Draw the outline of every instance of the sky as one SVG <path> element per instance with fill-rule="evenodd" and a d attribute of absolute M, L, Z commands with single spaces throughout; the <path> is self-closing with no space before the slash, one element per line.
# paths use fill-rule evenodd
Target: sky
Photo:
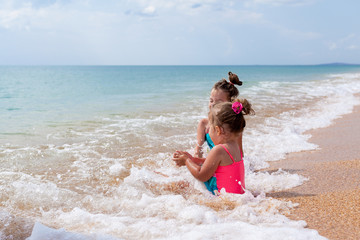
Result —
<path fill-rule="evenodd" d="M 360 63 L 360 0 L 354 0 L 188 0 L 30 0 L 26 1 L 14 0 L 0 0 L 0 65 L 299 65 L 318 64 L 338 62 L 345 63 Z"/>

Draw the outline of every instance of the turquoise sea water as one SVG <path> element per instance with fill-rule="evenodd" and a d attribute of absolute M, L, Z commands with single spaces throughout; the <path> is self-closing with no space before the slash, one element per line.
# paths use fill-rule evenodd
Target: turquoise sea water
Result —
<path fill-rule="evenodd" d="M 197 237 L 201 239 L 236 239 L 240 234 L 245 239 L 323 239 L 315 230 L 307 229 L 303 221 L 291 221 L 280 213 L 291 208 L 292 204 L 265 197 L 268 192 L 288 189 L 303 183 L 307 179 L 296 174 L 280 171 L 270 174 L 257 171 L 267 166 L 268 162 L 284 158 L 287 153 L 318 148 L 310 142 L 307 130 L 330 126 L 334 119 L 351 112 L 354 106 L 360 104 L 360 66 L 336 65 L 315 66 L 0 66 L 0 223 L 0 239 L 23 239 L 31 235 L 33 239 L 60 239 L 66 237 L 76 239 L 185 239 Z M 171 160 L 172 153 L 176 150 L 194 151 L 196 136 L 196 127 L 199 120 L 207 115 L 209 93 L 214 83 L 227 76 L 228 71 L 238 74 L 243 83 L 239 89 L 241 97 L 247 98 L 253 105 L 257 115 L 247 118 L 247 126 L 244 132 L 244 157 L 247 193 L 243 195 L 225 195 L 225 199 L 215 198 L 183 168 L 177 168 Z"/>
<path fill-rule="evenodd" d="M 324 66 L 42 66 L 24 67 L 20 66 L 8 67 L 4 66 L 0 67 L 0 113 L 1 117 L 0 134 L 30 133 L 32 127 L 38 127 L 42 125 L 78 120 L 92 120 L 97 117 L 103 117 L 113 114 L 142 114 L 147 112 L 159 114 L 163 111 L 171 111 L 189 104 L 196 105 L 196 101 L 206 99 L 210 89 L 214 82 L 226 77 L 229 70 L 239 74 L 244 83 L 240 91 L 256 85 L 260 82 L 290 82 L 316 80 L 320 80 L 331 74 L 335 74 L 347 72 L 355 72 L 359 70 L 359 66 L 338 66 L 326 65 Z"/>

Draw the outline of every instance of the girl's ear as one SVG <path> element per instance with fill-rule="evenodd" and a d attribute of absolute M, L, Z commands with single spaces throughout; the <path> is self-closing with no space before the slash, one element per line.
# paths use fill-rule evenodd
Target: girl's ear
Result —
<path fill-rule="evenodd" d="M 218 137 L 221 133 L 221 128 L 219 126 L 215 126 L 215 131 Z"/>

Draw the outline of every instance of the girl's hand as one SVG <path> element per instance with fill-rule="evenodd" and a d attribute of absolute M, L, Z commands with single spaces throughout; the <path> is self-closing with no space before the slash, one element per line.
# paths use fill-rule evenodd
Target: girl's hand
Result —
<path fill-rule="evenodd" d="M 187 152 L 180 151 L 176 151 L 173 155 L 173 161 L 175 162 L 177 166 L 185 166 L 185 163 L 188 158 L 192 159 L 191 158 L 192 156 Z"/>

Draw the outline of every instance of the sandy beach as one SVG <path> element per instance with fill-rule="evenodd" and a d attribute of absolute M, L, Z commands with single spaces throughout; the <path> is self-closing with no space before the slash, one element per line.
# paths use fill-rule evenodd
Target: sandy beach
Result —
<path fill-rule="evenodd" d="M 312 135 L 310 142 L 314 143 L 318 145 L 318 149 L 311 151 L 306 151 L 289 154 L 286 159 L 271 164 L 270 168 L 265 170 L 271 172 L 280 168 L 286 171 L 307 177 L 309 180 L 302 185 L 286 191 L 271 193 L 268 196 L 293 202 L 300 204 L 288 215 L 292 219 L 301 219 L 306 221 L 309 228 L 318 230 L 319 233 L 329 239 L 360 239 L 360 125 L 360 106 L 356 106 L 351 114 L 348 114 L 334 121 L 332 125 L 326 128 L 313 130 L 308 133 Z"/>

